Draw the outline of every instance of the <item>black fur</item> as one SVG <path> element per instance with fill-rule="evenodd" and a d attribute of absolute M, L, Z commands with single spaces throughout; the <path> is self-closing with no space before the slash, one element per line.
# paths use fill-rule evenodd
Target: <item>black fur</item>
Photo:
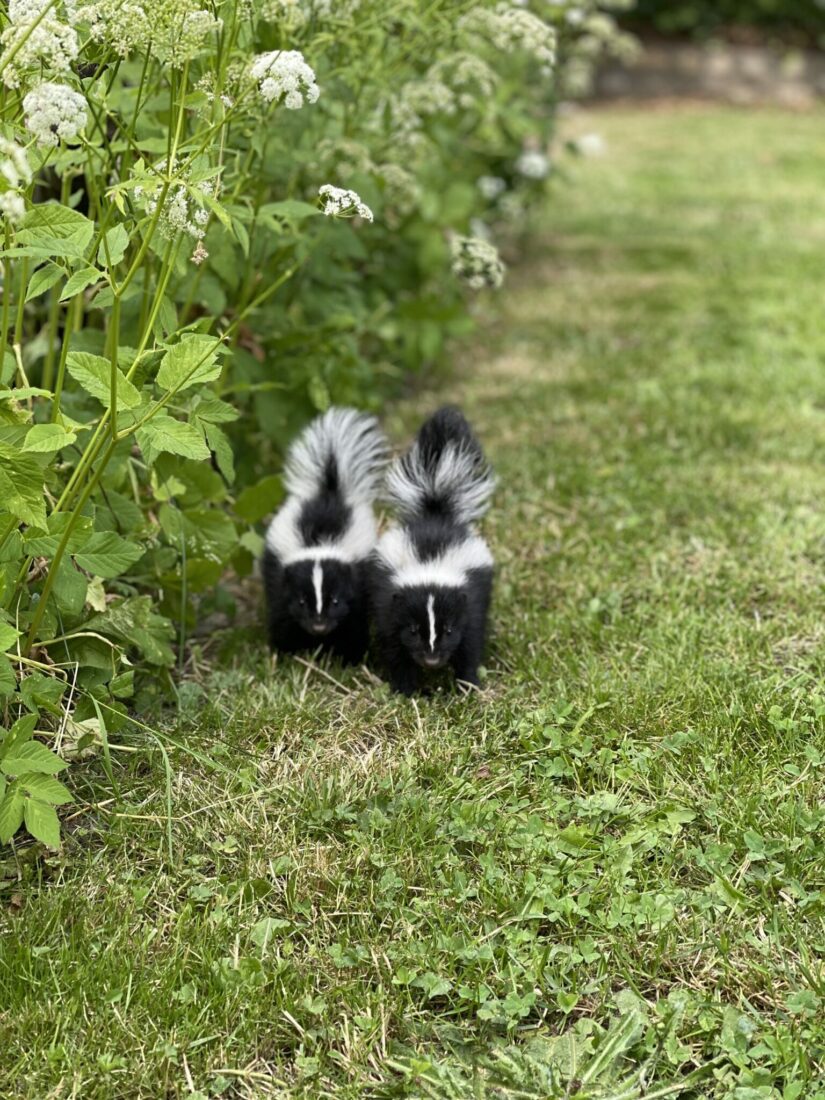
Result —
<path fill-rule="evenodd" d="M 457 681 L 472 685 L 479 684 L 478 671 L 484 652 L 493 577 L 492 569 L 470 571 L 464 587 L 398 587 L 387 572 L 379 566 L 374 569 L 371 587 L 372 608 L 380 657 L 393 690 L 410 696 L 421 688 L 422 673 L 450 666 Z M 436 619 L 439 629 L 434 651 L 430 651 L 428 643 L 429 620 L 427 602 L 429 595 L 434 595 Z"/>
<path fill-rule="evenodd" d="M 350 664 L 362 661 L 368 642 L 367 578 L 368 560 L 377 536 L 371 508 L 386 458 L 386 443 L 374 418 L 350 409 L 332 409 L 312 422 L 292 444 L 285 463 L 284 480 L 290 495 L 268 528 L 262 568 L 266 598 L 268 639 L 271 648 L 287 652 L 324 648 Z"/>
<path fill-rule="evenodd" d="M 380 542 L 370 575 L 370 595 L 379 653 L 393 690 L 409 695 L 420 689 L 423 671 L 450 667 L 459 682 L 476 685 L 484 650 L 493 578 L 493 567 L 466 567 L 464 584 L 404 584 L 380 554 Z M 436 412 L 422 425 L 413 448 L 396 463 L 405 481 L 420 490 L 413 503 L 394 489 L 390 478 L 390 496 L 395 496 L 401 516 L 400 525 L 420 565 L 434 561 L 453 547 L 460 558 L 461 546 L 476 534 L 465 519 L 469 489 L 487 479 L 492 492 L 492 476 L 481 447 L 461 411 L 449 406 Z M 434 477 L 446 450 L 458 449 L 469 458 L 464 482 Z M 436 639 L 432 640 L 428 600 L 432 600 Z"/>
<path fill-rule="evenodd" d="M 271 649 L 291 653 L 316 649 L 319 645 L 346 663 L 358 664 L 363 658 L 369 643 L 365 562 L 347 563 L 327 559 L 323 561 L 325 590 L 329 589 L 329 598 L 324 600 L 324 616 L 315 615 L 315 595 L 312 577 L 313 562 L 305 560 L 284 566 L 268 548 L 264 552 L 262 564 L 267 606 L 268 639 Z"/>

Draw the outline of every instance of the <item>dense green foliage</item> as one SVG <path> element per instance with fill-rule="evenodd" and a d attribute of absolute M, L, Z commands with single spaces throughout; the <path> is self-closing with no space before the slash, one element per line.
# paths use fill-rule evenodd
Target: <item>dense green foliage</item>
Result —
<path fill-rule="evenodd" d="M 0 844 L 22 825 L 50 846 L 59 840 L 55 807 L 71 797 L 55 775 L 69 756 L 102 749 L 131 712 L 173 690 L 170 671 L 199 618 L 232 607 L 221 576 L 248 574 L 261 545 L 257 524 L 279 501 L 278 463 L 285 440 L 310 414 L 332 401 L 376 406 L 405 373 L 441 359 L 448 339 L 468 331 L 471 294 L 501 280 L 495 245 L 484 240 L 504 224 L 516 227 L 549 187 L 555 100 L 565 71 L 577 79 L 614 35 L 614 23 L 594 5 L 572 26 L 560 4 L 546 21 L 523 6 L 458 2 L 269 0 L 199 4 L 195 0 L 12 0 L 1 20 L 0 210 L 3 218 L 0 405 Z M 56 757 L 40 738 L 58 730 L 63 757 Z"/>
<path fill-rule="evenodd" d="M 254 630 L 197 647 L 182 689 L 182 721 L 152 730 L 131 723 L 111 743 L 111 779 L 100 756 L 75 772 L 82 806 L 68 823 L 64 854 L 38 861 L 25 849 L 0 861 L 0 1095 L 18 1100 L 219 1096 L 231 1100 L 426 1098 L 441 1100 L 825 1100 L 823 781 L 825 750 L 822 458 L 825 430 L 821 289 L 825 278 L 822 113 L 790 115 L 709 108 L 647 114 L 616 109 L 578 123 L 605 135 L 608 155 L 580 167 L 537 238 L 534 262 L 512 276 L 454 382 L 394 409 L 387 428 L 400 443 L 439 399 L 460 399 L 477 426 L 502 481 L 486 530 L 500 562 L 484 696 L 397 700 L 364 672 L 263 657 Z"/>
<path fill-rule="evenodd" d="M 664 34 L 695 35 L 703 37 L 731 28 L 755 28 L 769 35 L 778 35 L 799 39 L 819 40 L 825 33 L 825 6 L 817 0 L 637 0 L 633 11 L 626 18 L 627 24 L 635 29 L 652 28 Z"/>

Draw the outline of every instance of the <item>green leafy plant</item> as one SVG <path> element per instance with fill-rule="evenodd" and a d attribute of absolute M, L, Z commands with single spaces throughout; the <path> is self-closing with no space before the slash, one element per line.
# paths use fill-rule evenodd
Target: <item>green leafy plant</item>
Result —
<path fill-rule="evenodd" d="M 503 271 L 492 237 L 520 225 L 551 184 L 554 106 L 561 71 L 589 64 L 616 27 L 590 3 L 588 21 L 571 22 L 561 4 L 546 18 L 518 5 L 451 3 L 356 3 L 195 0 L 12 0 L 1 22 L 0 212 L 3 218 L 0 386 L 0 694 L 8 772 L 0 793 L 3 843 L 21 826 L 52 847 L 59 843 L 54 807 L 67 799 L 66 788 L 14 755 L 24 729 L 32 761 L 45 768 L 47 741 L 58 722 L 81 729 L 84 749 L 102 746 L 126 715 L 170 694 L 175 659 L 201 614 L 232 605 L 220 581 L 227 570 L 248 575 L 262 543 L 256 526 L 281 498 L 276 471 L 284 442 L 308 415 L 333 401 L 377 405 L 404 372 L 439 363 L 449 340 L 468 331 L 472 290 L 500 283 Z"/>

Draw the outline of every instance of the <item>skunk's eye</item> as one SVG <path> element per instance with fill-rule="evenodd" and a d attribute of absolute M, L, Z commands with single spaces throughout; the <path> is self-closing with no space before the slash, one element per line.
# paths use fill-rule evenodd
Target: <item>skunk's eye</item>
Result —
<path fill-rule="evenodd" d="M 452 633 L 452 628 L 447 628 L 446 633 L 447 635 L 451 635 Z"/>
<path fill-rule="evenodd" d="M 333 598 L 331 602 L 333 606 L 338 606 L 339 604 L 339 599 L 337 598 Z"/>
<path fill-rule="evenodd" d="M 409 628 L 411 633 L 415 635 L 419 634 L 419 628 L 417 624 L 411 624 Z"/>
<path fill-rule="evenodd" d="M 306 606 L 307 600 L 306 602 L 306 598 L 302 596 L 299 600 L 299 605 L 303 607 L 304 606 Z"/>

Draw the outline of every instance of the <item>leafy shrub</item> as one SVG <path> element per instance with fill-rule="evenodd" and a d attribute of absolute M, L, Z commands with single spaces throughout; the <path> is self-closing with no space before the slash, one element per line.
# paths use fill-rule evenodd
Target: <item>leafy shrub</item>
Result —
<path fill-rule="evenodd" d="M 262 545 L 256 525 L 279 501 L 278 458 L 287 437 L 312 413 L 333 401 L 376 406 L 403 373 L 440 360 L 447 341 L 468 331 L 470 288 L 498 284 L 502 271 L 492 243 L 466 241 L 518 223 L 548 188 L 555 101 L 563 74 L 580 86 L 597 52 L 617 38 L 613 21 L 594 4 L 554 4 L 548 21 L 521 5 L 367 0 L 241 0 L 10 0 L 1 39 L 0 210 L 3 220 L 0 388 L 0 748 L 0 843 L 22 825 L 47 844 L 57 844 L 56 806 L 71 796 L 53 776 L 65 763 L 39 740 L 57 729 L 64 758 L 92 751 L 142 707 L 169 690 L 175 654 L 199 615 L 231 603 L 218 582 L 227 569 L 248 574 Z"/>
<path fill-rule="evenodd" d="M 672 0 L 638 0 L 634 11 L 627 21 L 634 28 L 651 27 L 664 34 L 685 34 L 706 36 L 730 27 L 749 27 L 793 37 L 817 39 L 825 33 L 825 7 L 817 0 Z"/>

